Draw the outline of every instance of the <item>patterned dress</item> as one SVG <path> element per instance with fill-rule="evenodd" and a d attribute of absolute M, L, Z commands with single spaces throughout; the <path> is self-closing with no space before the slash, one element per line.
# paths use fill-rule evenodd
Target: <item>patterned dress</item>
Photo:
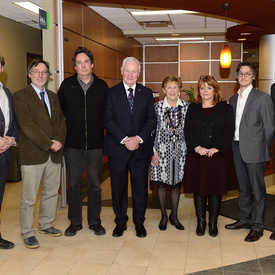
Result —
<path fill-rule="evenodd" d="M 160 159 L 158 168 L 152 162 L 151 165 L 150 179 L 152 184 L 163 184 L 169 186 L 174 186 L 182 182 L 184 175 L 184 168 L 186 155 L 187 151 L 184 134 L 184 122 L 189 103 L 179 99 L 176 107 L 172 108 L 168 103 L 166 98 L 159 102 L 155 103 L 155 110 L 157 118 L 157 125 L 154 143 L 154 148 L 158 154 Z"/>

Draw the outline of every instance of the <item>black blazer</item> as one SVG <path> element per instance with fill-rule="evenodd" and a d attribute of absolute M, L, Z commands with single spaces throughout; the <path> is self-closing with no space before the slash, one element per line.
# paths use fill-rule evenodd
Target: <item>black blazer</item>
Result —
<path fill-rule="evenodd" d="M 103 122 L 106 129 L 106 137 L 104 142 L 103 153 L 109 157 L 120 158 L 128 157 L 132 153 L 124 145 L 120 143 L 123 138 L 137 135 L 142 138 L 143 142 L 134 153 L 137 158 L 145 158 L 153 155 L 153 144 L 151 136 L 152 131 L 156 128 L 156 119 L 154 107 L 154 101 L 151 89 L 145 87 L 137 83 L 135 91 L 134 106 L 132 115 L 130 112 L 129 104 L 123 82 L 120 83 L 108 90 L 103 115 Z"/>
<path fill-rule="evenodd" d="M 5 136 L 9 136 L 15 138 L 16 142 L 18 143 L 19 134 L 18 130 L 18 126 L 14 111 L 14 106 L 11 92 L 5 87 L 3 87 L 4 90 L 8 98 L 9 103 L 10 117 L 10 122 L 9 126 L 8 131 Z M 0 136 L 3 137 L 5 129 L 5 121 L 4 116 L 0 107 Z M 9 148 L 8 150 L 3 153 L 8 161 L 10 162 L 12 157 L 12 148 Z"/>
<path fill-rule="evenodd" d="M 213 148 L 218 149 L 221 153 L 225 153 L 231 145 L 232 140 L 234 136 L 235 127 L 235 123 L 233 110 L 232 106 L 228 104 L 224 101 L 220 101 L 215 105 L 213 110 L 207 118 L 205 115 L 201 104 L 191 104 L 188 109 L 186 116 L 185 125 L 184 132 L 185 130 L 185 139 L 187 146 L 188 152 L 194 150 L 195 147 L 200 146 L 208 149 Z"/>

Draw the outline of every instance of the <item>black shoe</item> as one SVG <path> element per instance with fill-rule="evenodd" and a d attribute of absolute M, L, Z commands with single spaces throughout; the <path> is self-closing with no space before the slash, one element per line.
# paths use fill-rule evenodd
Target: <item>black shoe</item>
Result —
<path fill-rule="evenodd" d="M 71 224 L 65 231 L 65 236 L 72 236 L 76 235 L 77 231 L 81 230 L 83 228 L 81 224 L 79 225 L 73 225 Z"/>
<path fill-rule="evenodd" d="M 212 237 L 216 237 L 218 234 L 217 220 L 213 221 L 209 221 L 209 235 Z"/>
<path fill-rule="evenodd" d="M 124 234 L 122 233 L 127 230 L 127 225 L 125 224 L 118 224 L 113 231 L 112 236 L 115 237 L 120 237 Z"/>
<path fill-rule="evenodd" d="M 14 243 L 8 241 L 1 238 L 0 241 L 0 249 L 11 249 L 15 246 Z"/>
<path fill-rule="evenodd" d="M 40 246 L 38 241 L 35 236 L 30 236 L 32 237 L 26 238 L 24 239 L 24 243 L 26 247 L 32 249 L 39 248 Z"/>
<path fill-rule="evenodd" d="M 263 236 L 263 232 L 256 231 L 252 229 L 251 229 L 249 233 L 244 240 L 247 242 L 253 242 L 257 241 Z"/>
<path fill-rule="evenodd" d="M 143 224 L 136 224 L 135 227 L 136 232 L 136 236 L 140 238 L 143 238 L 147 236 L 147 233 L 145 228 Z"/>
<path fill-rule="evenodd" d="M 159 230 L 164 231 L 167 229 L 167 222 L 166 224 L 162 224 L 162 222 L 160 222 L 159 225 Z"/>
<path fill-rule="evenodd" d="M 250 229 L 251 227 L 251 225 L 245 224 L 238 220 L 239 221 L 233 222 L 235 223 L 225 225 L 225 228 L 228 229 L 232 230 L 245 229 Z"/>
<path fill-rule="evenodd" d="M 275 232 L 273 232 L 270 237 L 271 240 L 275 240 Z"/>
<path fill-rule="evenodd" d="M 172 220 L 170 216 L 169 215 L 169 220 L 171 224 L 172 225 L 176 227 L 176 229 L 180 230 L 184 230 L 184 226 L 178 221 L 178 224 L 177 224 Z"/>
<path fill-rule="evenodd" d="M 101 224 L 97 224 L 95 225 L 91 225 L 90 224 L 89 229 L 93 230 L 95 235 L 102 235 L 106 234 L 106 232 L 104 228 Z"/>

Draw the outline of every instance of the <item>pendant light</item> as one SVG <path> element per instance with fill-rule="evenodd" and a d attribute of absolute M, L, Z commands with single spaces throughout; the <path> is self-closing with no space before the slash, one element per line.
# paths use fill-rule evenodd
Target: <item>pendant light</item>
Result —
<path fill-rule="evenodd" d="M 220 56 L 220 62 L 221 68 L 230 68 L 231 62 L 231 52 L 229 47 L 226 42 L 222 49 Z M 222 3 L 222 6 L 226 13 L 225 28 L 225 35 L 227 31 L 227 10 L 231 7 L 232 3 Z"/>

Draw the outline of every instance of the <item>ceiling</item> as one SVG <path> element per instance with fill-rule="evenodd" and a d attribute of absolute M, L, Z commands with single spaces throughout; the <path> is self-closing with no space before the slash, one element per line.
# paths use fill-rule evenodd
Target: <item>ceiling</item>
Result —
<path fill-rule="evenodd" d="M 128 37 L 132 37 L 142 44 L 159 44 L 176 43 L 179 41 L 157 41 L 156 38 L 161 37 L 167 37 L 177 33 L 180 37 L 192 37 L 203 36 L 205 40 L 212 41 L 221 41 L 225 40 L 225 25 L 226 13 L 222 6 L 223 0 L 184 0 L 180 1 L 176 0 L 150 0 L 150 8 L 148 5 L 148 0 L 131 0 L 131 7 L 128 0 L 97 0 L 97 2 L 85 2 L 81 0 L 62 0 L 65 1 L 84 3 L 123 31 L 124 35 Z M 231 8 L 227 11 L 227 40 L 236 42 L 240 38 L 247 38 L 244 42 L 244 60 L 258 58 L 258 47 L 260 35 L 275 33 L 275 0 L 229 0 L 232 4 Z M 0 5 L 0 15 L 35 28 L 39 29 L 38 22 L 38 16 L 12 4 L 16 0 L 1 0 Z M 130 12 L 138 10 L 146 10 L 167 9 L 181 9 L 199 12 L 198 14 L 182 14 L 133 16 Z M 30 0 L 41 7 L 43 0 Z M 241 33 L 250 33 L 250 35 L 242 36 Z"/>

